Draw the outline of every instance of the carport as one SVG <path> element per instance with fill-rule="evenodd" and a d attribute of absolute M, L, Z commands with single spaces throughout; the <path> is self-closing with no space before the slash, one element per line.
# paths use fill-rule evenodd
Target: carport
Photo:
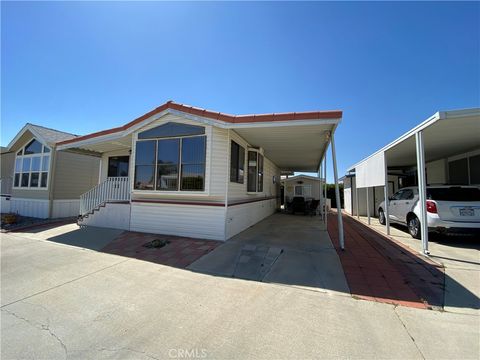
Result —
<path fill-rule="evenodd" d="M 387 201 L 390 194 L 400 187 L 411 185 L 418 186 L 419 192 L 422 248 L 425 255 L 429 255 L 426 201 L 426 184 L 443 184 L 476 185 L 480 183 L 480 108 L 437 112 L 432 116 L 378 151 L 348 169 L 347 178 L 351 183 L 351 210 L 351 214 L 359 217 L 361 212 L 360 207 L 364 205 L 369 225 L 371 220 L 372 204 L 371 189 L 375 198 L 375 188 L 383 188 L 383 200 Z M 387 205 L 385 210 L 386 222 L 386 232 L 390 235 L 390 223 Z M 365 204 L 360 204 L 363 199 Z"/>

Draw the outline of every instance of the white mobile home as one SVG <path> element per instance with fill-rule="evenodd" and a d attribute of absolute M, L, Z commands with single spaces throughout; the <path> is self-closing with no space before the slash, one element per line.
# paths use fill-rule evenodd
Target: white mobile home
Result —
<path fill-rule="evenodd" d="M 226 240 L 273 213 L 280 207 L 280 171 L 294 171 L 317 172 L 329 144 L 333 142 L 333 134 L 342 117 L 342 111 L 322 111 L 253 115 L 230 115 L 179 104 L 170 101 L 123 126 L 59 142 L 58 150 L 93 154 L 101 158 L 99 183 L 80 197 L 80 224 L 120 228 L 135 231 L 170 234 L 209 239 Z"/>

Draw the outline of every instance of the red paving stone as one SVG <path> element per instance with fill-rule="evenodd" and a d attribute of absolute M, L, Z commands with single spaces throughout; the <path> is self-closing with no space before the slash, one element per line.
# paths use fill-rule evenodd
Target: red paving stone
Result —
<path fill-rule="evenodd" d="M 103 252 L 129 257 L 179 268 L 185 268 L 198 259 L 214 249 L 221 244 L 219 241 L 194 239 L 192 238 L 164 235 L 125 231 L 101 250 Z M 142 246 L 155 239 L 166 240 L 170 243 L 161 248 L 149 248 Z"/>
<path fill-rule="evenodd" d="M 418 308 L 443 307 L 444 283 L 444 267 L 426 258 L 392 238 L 383 235 L 371 229 L 364 224 L 347 215 L 343 215 L 345 242 L 345 252 L 339 248 L 337 214 L 330 214 L 328 218 L 328 232 L 337 251 L 348 283 L 353 297 L 361 299 Z"/>

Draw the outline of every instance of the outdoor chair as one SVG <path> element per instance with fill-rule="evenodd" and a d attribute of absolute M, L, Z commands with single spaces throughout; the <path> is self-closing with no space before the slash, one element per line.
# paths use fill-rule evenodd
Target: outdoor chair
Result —
<path fill-rule="evenodd" d="M 308 212 L 310 216 L 316 215 L 316 212 L 320 202 L 319 200 L 312 200 L 309 204 L 308 208 Z"/>
<path fill-rule="evenodd" d="M 292 214 L 295 214 L 297 212 L 301 212 L 305 214 L 306 212 L 306 206 L 305 199 L 302 197 L 294 197 L 290 205 L 291 210 Z"/>

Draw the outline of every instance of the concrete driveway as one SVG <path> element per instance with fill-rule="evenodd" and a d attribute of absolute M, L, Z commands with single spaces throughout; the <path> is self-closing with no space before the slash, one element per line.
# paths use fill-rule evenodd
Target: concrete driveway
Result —
<path fill-rule="evenodd" d="M 278 214 L 273 215 L 234 237 L 210 253 L 191 264 L 188 268 L 194 271 L 209 274 L 309 288 L 320 291 L 332 291 L 349 295 L 350 293 L 341 264 L 324 225 L 320 218 L 300 215 Z"/>
<path fill-rule="evenodd" d="M 302 358 L 407 359 L 445 359 L 450 358 L 479 359 L 479 316 L 412 309 L 353 299 L 335 292 L 326 293 L 303 288 L 203 274 L 45 240 L 25 234 L 1 234 L 1 359 L 126 359 L 201 358 L 238 359 L 249 358 L 272 359 Z"/>

